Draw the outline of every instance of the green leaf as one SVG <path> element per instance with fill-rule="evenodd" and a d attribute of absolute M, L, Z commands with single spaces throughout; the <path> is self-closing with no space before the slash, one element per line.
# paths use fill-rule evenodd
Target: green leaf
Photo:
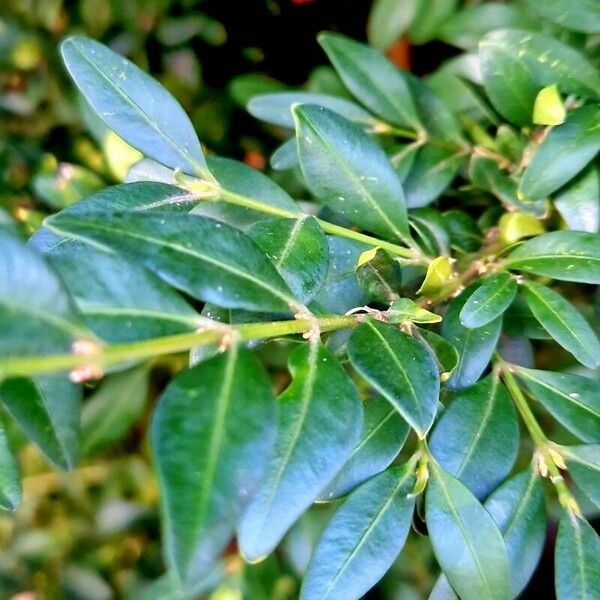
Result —
<path fill-rule="evenodd" d="M 412 22 L 410 29 L 410 34 L 411 40 L 418 44 L 422 44 L 431 40 L 436 36 L 440 26 L 449 17 L 455 12 L 459 0 L 437 0 L 434 4 L 425 0 L 421 0 L 416 15 Z"/>
<path fill-rule="evenodd" d="M 272 551 L 291 526 L 319 495 L 349 458 L 359 438 L 362 419 L 362 405 L 355 386 L 330 351 L 320 344 L 303 344 L 290 355 L 289 366 L 294 381 L 279 398 L 278 429 L 274 453 L 257 492 L 244 515 L 240 525 L 238 539 L 241 552 L 246 559 L 254 562 Z"/>
<path fill-rule="evenodd" d="M 268 259 L 248 237 L 227 225 L 202 216 L 159 211 L 114 213 L 110 214 L 94 213 L 70 216 L 66 211 L 46 219 L 46 226 L 59 234 L 75 237 L 87 242 L 98 242 L 141 262 L 164 280 L 193 296 L 226 308 L 239 308 L 258 311 L 288 312 L 293 305 L 298 306 L 287 286 Z"/>
<path fill-rule="evenodd" d="M 600 151 L 600 110 L 597 105 L 583 107 L 570 113 L 565 122 L 551 130 L 534 154 L 523 174 L 519 190 L 520 195 L 530 200 L 544 198 L 575 177 Z"/>
<path fill-rule="evenodd" d="M 560 373 L 516 367 L 518 376 L 523 380 L 530 391 L 555 418 L 568 429 L 587 442 L 600 442 L 600 382 L 582 376 L 566 373 Z"/>
<path fill-rule="evenodd" d="M 295 104 L 310 104 L 324 107 L 353 122 L 372 127 L 378 122 L 374 117 L 354 102 L 334 96 L 296 91 L 298 92 L 281 92 L 253 97 L 247 107 L 250 114 L 257 118 L 282 127 L 294 129 L 294 121 L 291 107 Z"/>
<path fill-rule="evenodd" d="M 22 491 L 18 465 L 11 451 L 3 425 L 0 425 L 0 508 L 11 511 L 17 508 L 21 504 L 22 498 Z"/>
<path fill-rule="evenodd" d="M 66 39 L 61 46 L 61 53 L 67 69 L 79 89 L 93 108 L 106 123 L 112 129 L 127 142 L 146 155 L 171 168 L 178 168 L 190 174 L 207 174 L 206 163 L 198 140 L 190 120 L 176 100 L 160 84 L 129 61 L 96 41 L 81 36 L 74 36 Z"/>
<path fill-rule="evenodd" d="M 525 282 L 525 294 L 529 308 L 537 320 L 556 342 L 569 352 L 582 364 L 590 368 L 600 367 L 600 341 L 591 327 L 580 313 L 565 299 L 555 291 L 541 284 L 533 282 Z"/>
<path fill-rule="evenodd" d="M 474 329 L 470 329 L 463 326 L 460 321 L 460 314 L 464 305 L 476 291 L 478 287 L 477 283 L 464 290 L 457 298 L 452 301 L 442 323 L 441 334 L 446 339 L 457 349 L 460 357 L 458 364 L 447 383 L 447 387 L 452 390 L 460 390 L 475 384 L 487 366 L 496 347 L 502 326 L 502 318 L 498 317 L 484 326 Z"/>
<path fill-rule="evenodd" d="M 394 406 L 420 437 L 424 437 L 431 426 L 436 413 L 439 391 L 439 375 L 437 366 L 433 358 L 424 346 L 414 339 L 393 326 L 369 319 L 363 323 L 352 333 L 348 345 L 348 356 L 355 369 Z"/>
<path fill-rule="evenodd" d="M 212 568 L 231 537 L 238 519 L 259 482 L 268 460 L 275 434 L 276 407 L 269 379 L 257 359 L 248 351 L 236 345 L 228 351 L 179 374 L 169 385 L 161 397 L 153 417 L 151 439 L 161 494 L 164 535 L 168 562 L 187 586 L 198 580 Z"/>
<path fill-rule="evenodd" d="M 442 321 L 442 317 L 423 308 L 408 298 L 399 298 L 393 302 L 387 312 L 388 322 L 395 324 L 407 321 L 415 323 L 437 323 Z"/>
<path fill-rule="evenodd" d="M 81 409 L 81 389 L 70 382 L 64 375 L 41 375 L 31 379 L 22 378 L 6 379 L 0 386 L 0 401 L 27 435 L 53 464 L 62 469 L 70 469 L 74 467 L 79 453 L 80 413 Z"/>
<path fill-rule="evenodd" d="M 402 270 L 399 263 L 386 251 L 379 248 L 375 248 L 362 254 L 358 262 L 356 273 L 359 284 L 372 299 L 384 303 L 389 303 L 398 298 L 402 280 Z"/>
<path fill-rule="evenodd" d="M 525 0 L 529 7 L 545 18 L 560 26 L 577 31 L 589 33 L 600 33 L 600 24 L 598 18 L 598 11 L 599 9 L 597 0 L 578 0 L 576 3 L 568 4 L 563 0 L 544 0 L 542 3 L 537 0 Z"/>
<path fill-rule="evenodd" d="M 283 171 L 294 168 L 299 165 L 297 147 L 296 137 L 294 136 L 283 143 L 275 149 L 270 158 L 270 164 L 273 169 L 277 171 Z"/>
<path fill-rule="evenodd" d="M 416 336 L 422 341 L 439 366 L 442 372 L 441 381 L 447 381 L 459 362 L 459 354 L 455 347 L 449 342 L 438 334 L 423 328 L 416 328 Z"/>
<path fill-rule="evenodd" d="M 179 294 L 142 266 L 113 253 L 107 252 L 76 240 L 66 240 L 42 228 L 30 241 L 36 248 L 43 251 L 48 261 L 62 279 L 65 286 L 90 329 L 102 339 L 112 343 L 127 342 L 196 330 L 200 324 L 200 316 Z"/>
<path fill-rule="evenodd" d="M 574 482 L 583 492 L 587 498 L 600 508 L 600 444 L 588 445 L 560 447 L 560 452 L 564 457 L 569 474 Z"/>
<path fill-rule="evenodd" d="M 487 34 L 481 41 L 479 54 L 484 85 L 489 98 L 496 109 L 510 121 L 523 126 L 531 125 L 535 100 L 540 89 L 549 85 L 557 84 L 559 89 L 566 94 L 573 94 L 586 98 L 597 98 L 600 94 L 600 76 L 595 68 L 583 55 L 556 39 L 534 32 L 515 29 L 497 29 Z"/>
<path fill-rule="evenodd" d="M 386 399 L 379 397 L 366 400 L 364 407 L 364 416 L 360 440 L 353 450 L 348 460 L 332 482 L 320 495 L 321 500 L 330 500 L 344 495 L 375 475 L 386 469 L 397 456 L 405 442 L 409 432 L 409 427 L 397 411 Z"/>
<path fill-rule="evenodd" d="M 416 110 L 411 91 L 401 72 L 389 61 L 375 49 L 335 33 L 325 32 L 318 35 L 318 40 L 346 86 L 354 96 L 373 112 L 385 120 L 396 125 L 417 129 L 421 129 L 421 124 Z"/>
<path fill-rule="evenodd" d="M 420 0 L 374 0 L 367 25 L 367 35 L 369 43 L 380 51 L 386 51 L 407 31 L 420 3 Z"/>
<path fill-rule="evenodd" d="M 588 522 L 570 513 L 564 513 L 559 526 L 555 549 L 555 586 L 558 600 L 585 600 L 597 598 L 600 587 L 600 563 L 597 558 L 600 554 L 600 538 Z"/>
<path fill-rule="evenodd" d="M 315 196 L 331 209 L 360 227 L 385 237 L 403 240 L 410 239 L 405 203 L 401 184 L 388 158 L 382 149 L 357 126 L 328 110 L 312 105 L 301 105 L 294 108 L 300 164 L 307 186 Z"/>
<path fill-rule="evenodd" d="M 415 230 L 426 253 L 431 256 L 450 255 L 450 243 L 449 232 L 444 219 L 438 210 L 430 208 L 419 208 L 411 211 L 409 215 L 411 227 Z"/>
<path fill-rule="evenodd" d="M 349 600 L 358 600 L 386 573 L 403 547 L 410 529 L 415 500 L 410 494 L 414 484 L 412 469 L 405 465 L 392 468 L 378 475 L 360 487 L 347 499 L 328 524 L 311 559 L 300 596 L 303 600 L 312 600 L 318 598 L 342 598 Z"/>
<path fill-rule="evenodd" d="M 584 232 L 568 231 L 553 231 L 536 237 L 524 243 L 518 247 L 507 257 L 505 265 L 510 269 L 514 269 L 565 281 L 571 281 L 585 283 L 600 284 L 600 236 Z"/>
<path fill-rule="evenodd" d="M 483 233 L 471 215 L 459 210 L 449 210 L 442 214 L 445 224 L 449 231 L 450 239 L 452 246 L 464 252 L 473 252 L 479 249 L 483 241 Z"/>
<path fill-rule="evenodd" d="M 449 256 L 439 256 L 431 261 L 427 269 L 425 278 L 417 293 L 421 294 L 430 298 L 434 298 L 440 294 L 446 287 L 454 275 Z"/>
<path fill-rule="evenodd" d="M 593 233 L 597 233 L 600 229 L 600 172 L 595 165 L 589 165 L 581 174 L 562 189 L 554 199 L 554 204 L 569 229 Z"/>
<path fill-rule="evenodd" d="M 564 122 L 566 115 L 566 110 L 556 83 L 545 87 L 537 94 L 534 105 L 533 120 L 535 124 L 556 126 Z"/>
<path fill-rule="evenodd" d="M 522 336 L 528 339 L 534 339 L 547 340 L 552 338 L 547 331 L 540 325 L 529 308 L 522 287 L 521 288 L 512 304 L 507 310 L 503 322 L 504 332 L 511 336 L 516 337 Z"/>
<path fill-rule="evenodd" d="M 327 274 L 329 262 L 329 256 L 326 236 L 315 218 L 307 215 L 296 220 L 290 219 L 269 219 L 256 224 L 248 231 L 249 237 L 266 253 L 279 273 L 297 298 L 304 304 L 311 300 L 318 292 L 325 280 Z"/>
<path fill-rule="evenodd" d="M 481 284 L 477 289 L 468 299 L 462 308 L 459 315 L 462 325 L 471 329 L 481 327 L 491 322 L 503 313 L 510 306 L 516 295 L 518 286 L 512 275 L 504 271 L 481 279 Z"/>
<path fill-rule="evenodd" d="M 81 454 L 85 457 L 90 457 L 123 438 L 140 418 L 144 411 L 149 390 L 148 367 L 144 366 L 109 376 L 84 404 L 81 416 Z"/>
<path fill-rule="evenodd" d="M 425 512 L 428 530 L 436 557 L 450 583 L 460 597 L 466 600 L 507 600 L 511 598 L 509 568 L 506 548 L 501 534 L 489 513 L 485 510 L 463 484 L 440 468 L 436 461 L 430 461 L 430 478 L 426 493 Z"/>
<path fill-rule="evenodd" d="M 536 236 L 545 233 L 544 225 L 532 214 L 523 212 L 507 212 L 503 214 L 498 223 L 501 238 L 503 242 L 509 245 L 514 243 L 526 237 Z"/>
<path fill-rule="evenodd" d="M 93 338 L 92 334 L 86 330 L 74 308 L 68 295 L 57 275 L 53 272 L 43 257 L 5 229 L 0 229 L 0 332 L 0 356 L 23 356 L 37 354 L 69 352 L 74 341 L 81 338 Z M 0 363 L 0 380 L 2 368 Z"/>
<path fill-rule="evenodd" d="M 473 386 L 454 395 L 450 405 L 442 414 L 429 439 L 429 449 L 442 468 L 462 482 L 479 499 L 485 498 L 509 473 L 515 462 L 519 446 L 519 430 L 515 411 L 506 390 L 496 375 L 490 375 Z"/>

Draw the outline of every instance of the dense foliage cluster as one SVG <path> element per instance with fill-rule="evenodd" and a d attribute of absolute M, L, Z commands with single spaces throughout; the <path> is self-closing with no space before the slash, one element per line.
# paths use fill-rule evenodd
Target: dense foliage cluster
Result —
<path fill-rule="evenodd" d="M 410 2 L 376 2 L 369 29 L 371 43 L 383 50 L 406 29 L 417 43 L 437 37 L 464 50 L 424 81 L 390 63 L 379 50 L 334 32 L 318 38 L 333 67 L 328 92 L 286 91 L 254 95 L 247 110 L 285 139 L 270 159 L 274 171 L 296 170 L 302 177 L 299 202 L 272 179 L 244 164 L 205 152 L 184 109 L 166 89 L 124 57 L 90 38 L 72 35 L 61 44 L 62 58 L 88 114 L 137 155 L 122 184 L 99 189 L 48 217 L 27 243 L 7 216 L 0 227 L 0 398 L 6 411 L 53 464 L 66 469 L 117 439 L 143 414 L 150 370 L 160 367 L 172 374 L 153 411 L 149 438 L 159 490 L 166 574 L 144 592 L 147 598 L 193 598 L 205 594 L 279 550 L 303 581 L 299 592 L 291 579 L 278 578 L 280 589 L 247 592 L 248 598 L 359 599 L 404 560 L 404 545 L 426 545 L 442 571 L 436 581 L 419 583 L 406 562 L 406 593 L 429 594 L 430 599 L 502 600 L 517 597 L 531 580 L 546 542 L 548 521 L 559 521 L 555 547 L 555 587 L 559 600 L 600 598 L 600 539 L 588 520 L 600 506 L 600 359 L 593 286 L 600 284 L 600 79 L 595 52 L 600 31 L 600 11 L 594 2 L 487 3 L 456 11 L 455 2 Z M 22 500 L 18 469 L 5 434 L 0 435 L 0 505 L 13 510 Z"/>

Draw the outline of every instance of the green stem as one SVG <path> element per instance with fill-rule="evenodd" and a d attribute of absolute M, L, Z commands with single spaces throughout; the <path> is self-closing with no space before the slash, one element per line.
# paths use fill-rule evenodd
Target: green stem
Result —
<path fill-rule="evenodd" d="M 363 319 L 365 315 L 352 315 L 348 316 L 333 316 L 318 318 L 300 318 L 292 320 L 261 323 L 253 323 L 234 325 L 216 324 L 211 328 L 200 331 L 161 337 L 135 342 L 105 346 L 98 346 L 97 351 L 91 354 L 81 355 L 71 353 L 3 359 L 0 369 L 0 378 L 37 375 L 42 373 L 67 371 L 88 365 L 96 366 L 102 369 L 124 362 L 141 360 L 157 356 L 187 351 L 194 347 L 218 343 L 228 334 L 244 341 L 276 337 L 309 332 L 316 327 L 323 332 L 346 328 L 354 327 Z"/>
<path fill-rule="evenodd" d="M 417 260 L 422 259 L 414 250 L 386 241 L 319 219 L 317 219 L 320 225 L 325 232 L 336 236 L 354 240 L 368 245 L 381 247 L 391 253 L 404 258 Z M 283 218 L 296 219 L 300 218 L 303 214 L 282 209 L 254 199 L 244 196 L 220 187 L 219 195 L 219 199 L 231 204 Z"/>

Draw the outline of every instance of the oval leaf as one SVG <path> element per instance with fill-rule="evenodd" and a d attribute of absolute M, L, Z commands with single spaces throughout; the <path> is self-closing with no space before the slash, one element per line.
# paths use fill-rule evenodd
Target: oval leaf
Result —
<path fill-rule="evenodd" d="M 574 482 L 595 505 L 600 509 L 600 444 L 591 444 L 589 445 L 561 447 L 560 451 L 563 455 L 570 475 Z"/>

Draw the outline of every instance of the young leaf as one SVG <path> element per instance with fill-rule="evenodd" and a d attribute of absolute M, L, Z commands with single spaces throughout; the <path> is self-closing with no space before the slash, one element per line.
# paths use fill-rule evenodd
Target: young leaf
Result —
<path fill-rule="evenodd" d="M 320 344 L 303 344 L 290 355 L 289 363 L 294 382 L 279 398 L 278 429 L 274 453 L 256 494 L 247 509 L 240 524 L 238 540 L 242 554 L 247 560 L 256 561 L 273 550 L 290 527 L 321 493 L 348 459 L 359 438 L 362 419 L 362 404 L 353 383 L 330 351 Z"/>
<path fill-rule="evenodd" d="M 420 129 L 421 125 L 413 100 L 412 94 L 406 80 L 398 69 L 376 50 L 338 34 L 327 32 L 319 35 L 318 40 L 347 88 L 370 110 L 385 120 L 399 126 Z"/>
<path fill-rule="evenodd" d="M 65 211 L 46 219 L 46 226 L 59 234 L 72 236 L 87 241 L 98 242 L 141 262 L 164 280 L 195 297 L 224 307 L 260 311 L 288 312 L 291 306 L 298 306 L 287 286 L 268 259 L 250 239 L 235 229 L 203 216 L 155 211 L 106 214 L 98 213 L 72 216 Z"/>
<path fill-rule="evenodd" d="M 453 274 L 450 258 L 447 256 L 439 256 L 432 260 L 427 269 L 425 278 L 417 293 L 421 294 L 425 296 L 435 298 L 447 286 L 451 279 Z"/>
<path fill-rule="evenodd" d="M 576 231 L 554 231 L 536 237 L 517 247 L 507 258 L 505 263 L 507 268 L 549 277 L 560 280 L 596 284 L 600 284 L 600 236 L 588 233 Z"/>
<path fill-rule="evenodd" d="M 502 317 L 498 317 L 484 326 L 474 329 L 469 329 L 463 326 L 460 321 L 460 314 L 463 307 L 468 300 L 478 289 L 478 285 L 474 284 L 465 290 L 451 302 L 446 315 L 442 323 L 441 334 L 446 339 L 457 349 L 460 358 L 458 364 L 447 383 L 447 387 L 452 390 L 461 390 L 474 384 L 482 374 L 490 360 L 498 341 L 502 325 Z"/>
<path fill-rule="evenodd" d="M 569 474 L 575 483 L 583 492 L 587 498 L 600 508 L 600 444 L 586 445 L 561 447 L 560 451 L 564 457 Z"/>
<path fill-rule="evenodd" d="M 570 513 L 564 513 L 559 526 L 555 549 L 555 586 L 558 600 L 584 600 L 596 598 L 600 589 L 600 563 L 597 558 L 600 554 L 600 537 L 587 521 Z"/>
<path fill-rule="evenodd" d="M 544 87 L 537 95 L 534 103 L 533 122 L 536 124 L 557 126 L 563 123 L 566 116 L 566 109 L 556 84 Z"/>
<path fill-rule="evenodd" d="M 62 469 L 70 469 L 74 467 L 79 453 L 79 443 L 81 400 L 81 389 L 70 382 L 64 375 L 41 375 L 32 379 L 18 378 L 8 379 L 0 384 L 0 401 L 27 435 L 53 464 Z"/>
<path fill-rule="evenodd" d="M 149 387 L 147 366 L 142 366 L 131 370 L 110 375 L 84 404 L 81 416 L 81 454 L 85 457 L 91 456 L 123 438 L 142 415 L 146 404 Z"/>
<path fill-rule="evenodd" d="M 544 198 L 575 177 L 600 151 L 600 108 L 596 105 L 582 107 L 570 113 L 565 122 L 551 130 L 534 154 L 523 174 L 519 188 L 519 194 L 526 199 L 533 200 Z"/>
<path fill-rule="evenodd" d="M 532 214 L 525 212 L 507 212 L 503 214 L 498 223 L 501 240 L 508 245 L 512 244 L 526 237 L 536 236 L 545 233 L 544 225 Z"/>
<path fill-rule="evenodd" d="M 600 383 L 589 378 L 567 373 L 558 373 L 518 367 L 517 374 L 523 380 L 530 391 L 557 420 L 564 426 L 586 442 L 600 442 Z"/>
<path fill-rule="evenodd" d="M 535 99 L 540 89 L 546 86 L 557 84 L 562 93 L 573 94 L 586 98 L 597 98 L 600 94 L 600 76 L 594 66 L 579 52 L 555 39 L 538 33 L 516 29 L 494 29 L 481 40 L 479 55 L 485 89 L 493 105 L 504 117 L 518 125 L 531 126 Z"/>
<path fill-rule="evenodd" d="M 415 323 L 437 323 L 442 321 L 442 317 L 423 308 L 413 301 L 408 298 L 400 298 L 392 302 L 387 312 L 389 322 L 394 324 L 409 321 Z"/>
<path fill-rule="evenodd" d="M 249 351 L 235 345 L 226 353 L 218 355 L 178 375 L 169 385 L 161 397 L 153 417 L 151 439 L 161 494 L 164 534 L 168 562 L 187 587 L 209 572 L 232 536 L 238 518 L 256 488 L 268 460 L 275 434 L 276 407 L 269 379 L 258 361 Z"/>
<path fill-rule="evenodd" d="M 6 230 L 0 228 L 0 332 L 0 356 L 22 356 L 34 354 L 69 352 L 74 341 L 81 338 L 93 338 L 92 334 L 86 330 L 74 308 L 68 295 L 59 279 L 40 255 Z"/>
<path fill-rule="evenodd" d="M 18 466 L 11 451 L 5 431 L 3 426 L 0 425 L 0 508 L 7 510 L 14 510 L 21 504 L 22 496 L 21 484 Z"/>
<path fill-rule="evenodd" d="M 501 272 L 483 279 L 480 286 L 468 299 L 459 313 L 461 324 L 470 329 L 481 327 L 491 322 L 503 313 L 513 301 L 517 291 L 517 283 L 509 273 Z"/>
<path fill-rule="evenodd" d="M 378 122 L 373 116 L 352 101 L 333 96 L 303 92 L 280 92 L 271 94 L 262 95 L 253 97 L 247 107 L 250 114 L 257 118 L 282 127 L 293 129 L 294 123 L 292 108 L 293 104 L 310 104 L 324 107 L 353 122 L 368 126 L 373 126 Z"/>
<path fill-rule="evenodd" d="M 596 0 L 581 0 L 575 3 L 567 5 L 564 0 L 544 0 L 542 3 L 537 0 L 526 0 L 526 4 L 543 17 L 562 27 L 578 31 L 589 33 L 600 33 L 600 24 L 598 18 L 598 5 Z"/>
<path fill-rule="evenodd" d="M 443 412 L 430 437 L 429 446 L 432 454 L 443 469 L 461 481 L 480 500 L 486 497 L 509 473 L 515 461 L 519 445 L 519 431 L 516 414 L 507 392 L 497 376 L 489 375 L 475 385 L 455 394 L 449 407 Z"/>
<path fill-rule="evenodd" d="M 112 129 L 127 142 L 146 155 L 171 168 L 178 168 L 190 174 L 207 174 L 206 163 L 198 140 L 191 122 L 177 101 L 160 84 L 129 61 L 98 42 L 85 37 L 71 36 L 62 43 L 61 51 L 66 67 L 77 86 L 91 106 L 107 124 Z"/>
<path fill-rule="evenodd" d="M 320 495 L 321 500 L 330 500 L 344 495 L 368 479 L 387 468 L 396 457 L 404 444 L 409 432 L 409 427 L 397 411 L 385 398 L 376 397 L 366 401 L 364 405 L 364 416 L 360 440 L 353 450 L 348 460 L 332 482 Z"/>
<path fill-rule="evenodd" d="M 420 437 L 424 437 L 431 426 L 436 413 L 440 383 L 438 369 L 433 358 L 424 346 L 408 335 L 401 332 L 393 326 L 376 321 L 367 320 L 352 333 L 348 345 L 348 355 L 355 369 L 394 406 Z"/>
<path fill-rule="evenodd" d="M 569 352 L 582 364 L 590 368 L 600 367 L 600 342 L 597 336 L 585 319 L 568 301 L 555 291 L 541 284 L 529 281 L 525 284 L 524 289 L 528 305 L 536 319 L 555 341 Z"/>
<path fill-rule="evenodd" d="M 357 126 L 330 111 L 314 105 L 299 105 L 294 110 L 296 124 L 298 151 L 302 171 L 308 187 L 316 197 L 334 211 L 365 229 L 388 238 L 406 240 L 410 239 L 405 203 L 401 184 L 388 158 L 380 147 Z"/>
<path fill-rule="evenodd" d="M 434 461 L 430 461 L 430 478 L 426 494 L 425 506 L 427 526 L 436 557 L 450 583 L 461 598 L 471 600 L 507 600 L 511 599 L 509 568 L 506 548 L 501 534 L 489 513 L 485 510 L 463 484 L 446 472 Z"/>
<path fill-rule="evenodd" d="M 269 219 L 256 224 L 248 230 L 249 237 L 265 252 L 297 298 L 306 305 L 318 292 L 326 278 L 329 261 L 329 256 L 326 236 L 315 218 L 308 215 L 298 219 Z"/>
<path fill-rule="evenodd" d="M 392 468 L 376 476 L 352 493 L 329 522 L 311 559 L 300 596 L 304 600 L 332 598 L 343 598 L 349 600 L 358 600 L 382 577 L 392 564 L 403 547 L 410 529 L 415 500 L 410 494 L 414 485 L 414 477 L 410 468 L 405 465 Z"/>

